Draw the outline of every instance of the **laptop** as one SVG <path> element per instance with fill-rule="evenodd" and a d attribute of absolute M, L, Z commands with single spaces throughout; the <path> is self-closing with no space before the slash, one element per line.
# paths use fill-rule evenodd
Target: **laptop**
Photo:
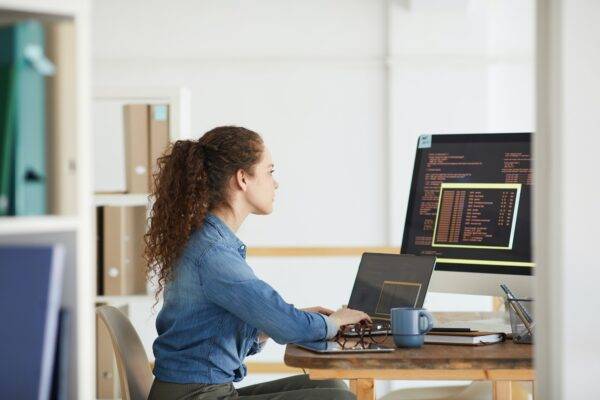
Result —
<path fill-rule="evenodd" d="M 414 307 L 419 308 L 423 306 L 429 283 L 436 261 L 435 256 L 418 256 L 402 254 L 391 254 L 363 253 L 348 305 L 348 307 L 367 313 L 373 321 L 371 335 L 390 334 L 390 309 L 397 307 Z M 295 345 L 305 349 L 320 353 L 375 352 L 382 352 L 393 351 L 393 348 L 388 348 L 383 345 L 372 343 L 365 347 L 357 347 L 345 348 L 336 342 L 320 341 L 321 342 L 299 343 Z M 344 337 L 355 337 L 359 334 L 350 329 L 344 332 Z"/>
<path fill-rule="evenodd" d="M 435 267 L 436 260 L 435 256 L 420 256 L 401 254 L 391 254 L 363 253 L 348 305 L 349 308 L 359 310 L 368 314 L 373 320 L 372 334 L 384 334 L 389 333 L 390 310 L 396 307 L 409 307 L 422 308 L 432 273 Z M 357 335 L 350 329 L 345 335 L 350 336 Z"/>

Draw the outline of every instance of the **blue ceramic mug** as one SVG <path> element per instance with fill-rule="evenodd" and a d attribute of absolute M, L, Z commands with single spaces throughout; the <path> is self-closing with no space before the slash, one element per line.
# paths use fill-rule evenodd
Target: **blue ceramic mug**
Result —
<path fill-rule="evenodd" d="M 391 324 L 394 341 L 397 347 L 403 347 L 416 348 L 423 346 L 425 334 L 432 329 L 434 322 L 433 318 L 429 312 L 422 308 L 402 307 L 391 309 Z"/>

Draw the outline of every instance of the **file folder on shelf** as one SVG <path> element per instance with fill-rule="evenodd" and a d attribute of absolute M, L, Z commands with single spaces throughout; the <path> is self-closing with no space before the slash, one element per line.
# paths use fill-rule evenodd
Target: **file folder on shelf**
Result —
<path fill-rule="evenodd" d="M 97 255 L 96 259 L 97 285 L 97 295 L 101 296 L 104 295 L 104 207 L 96 207 L 96 249 Z"/>
<path fill-rule="evenodd" d="M 46 213 L 46 95 L 45 76 L 54 74 L 54 66 L 44 55 L 44 28 L 40 22 L 31 20 L 0 28 L 0 65 L 3 74 L 11 79 L 1 78 L 3 87 L 10 83 L 10 90 L 6 91 L 3 102 L 6 108 L 0 112 L 4 115 L 3 119 L 2 150 L 0 154 L 3 159 L 1 177 L 10 176 L 9 190 L 5 189 L 6 179 L 0 182 L 0 195 L 4 195 L 0 200 L 0 213 L 12 215 L 37 215 Z"/>
<path fill-rule="evenodd" d="M 103 269 L 103 286 L 105 295 L 123 295 L 146 294 L 146 264 L 143 257 L 144 241 L 143 237 L 146 227 L 146 207 L 104 207 L 103 244 L 102 242 L 104 264 Z"/>
<path fill-rule="evenodd" d="M 47 83 L 47 117 L 48 144 L 47 148 L 48 166 L 47 174 L 48 204 L 48 209 L 51 214 L 74 215 L 77 211 L 77 146 L 79 139 L 77 133 L 77 84 L 75 79 L 77 60 L 75 24 L 68 21 L 57 21 L 47 27 L 47 52 L 56 66 L 56 72 L 52 79 Z"/>
<path fill-rule="evenodd" d="M 148 106 L 143 104 L 124 105 L 125 148 L 127 192 L 132 193 L 149 193 L 149 139 L 148 135 L 149 129 Z"/>
<path fill-rule="evenodd" d="M 45 94 L 45 76 L 53 73 L 54 66 L 44 57 L 44 29 L 40 22 L 32 20 L 18 23 L 14 25 L 2 27 L 0 31 L 0 66 L 4 69 L 13 67 L 12 82 L 12 90 L 10 94 L 10 114 L 8 118 L 9 122 L 4 129 L 3 139 L 9 138 L 12 143 L 12 148 L 6 149 L 3 153 L 13 151 L 11 166 L 13 178 L 10 191 L 9 206 L 9 213 L 19 215 L 37 215 L 46 213 L 46 164 L 45 153 L 46 147 Z"/>
<path fill-rule="evenodd" d="M 149 186 L 151 191 L 154 191 L 153 182 L 154 184 L 153 175 L 158 168 L 157 161 L 163 154 L 169 144 L 169 124 L 168 120 L 169 114 L 169 109 L 168 105 L 150 105 L 149 108 L 149 139 L 150 147 L 149 160 L 150 164 L 149 169 Z"/>

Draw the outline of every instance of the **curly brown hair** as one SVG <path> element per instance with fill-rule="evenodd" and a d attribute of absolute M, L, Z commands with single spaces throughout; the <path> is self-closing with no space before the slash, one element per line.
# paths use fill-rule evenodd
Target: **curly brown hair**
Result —
<path fill-rule="evenodd" d="M 149 218 L 149 228 L 144 238 L 146 244 L 145 255 L 148 279 L 157 278 L 156 303 L 166 285 L 172 278 L 176 263 L 192 233 L 201 227 L 208 212 L 218 207 L 229 207 L 229 180 L 241 169 L 252 175 L 255 165 L 260 161 L 264 148 L 263 140 L 257 133 L 242 127 L 230 126 L 216 127 L 207 132 L 199 140 L 177 140 L 157 161 L 159 167 L 153 175 L 153 203 Z"/>

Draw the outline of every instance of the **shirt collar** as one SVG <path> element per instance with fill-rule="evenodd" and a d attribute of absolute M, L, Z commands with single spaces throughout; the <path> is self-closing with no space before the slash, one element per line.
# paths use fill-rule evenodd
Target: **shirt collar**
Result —
<path fill-rule="evenodd" d="M 212 213 L 208 213 L 206 216 L 205 221 L 206 222 L 216 229 L 219 234 L 225 241 L 229 245 L 235 248 L 240 254 L 244 259 L 246 256 L 246 251 L 247 247 L 235 234 L 222 220 Z"/>

